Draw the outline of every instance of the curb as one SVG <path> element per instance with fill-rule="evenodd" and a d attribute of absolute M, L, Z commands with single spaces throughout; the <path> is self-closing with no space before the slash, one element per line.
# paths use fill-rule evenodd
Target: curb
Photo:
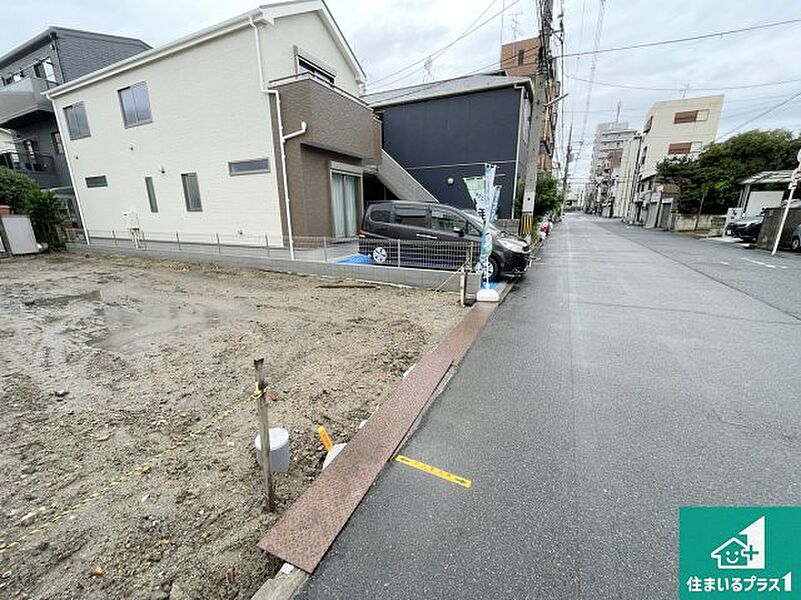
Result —
<path fill-rule="evenodd" d="M 500 301 L 491 305 L 487 303 L 476 303 L 439 343 L 434 349 L 419 360 L 416 366 L 427 360 L 438 360 L 442 364 L 446 365 L 437 378 L 433 389 L 428 392 L 400 437 L 387 454 L 390 458 L 382 462 L 363 490 L 351 490 L 352 494 L 358 495 L 358 500 L 348 514 L 348 519 L 358 506 L 366 493 L 400 447 L 413 432 L 421 418 L 457 371 L 463 357 L 473 345 L 494 311 L 505 299 L 518 280 L 512 280 L 502 290 Z M 280 572 L 273 578 L 265 582 L 251 600 L 289 600 L 306 582 L 317 563 L 312 564 L 305 564 L 305 569 L 296 567 L 289 573 Z M 331 475 L 332 467 L 336 466 L 341 470 L 347 470 L 358 458 L 343 452 L 318 478 L 296 502 L 293 507 L 299 504 L 319 481 L 322 474 Z M 264 549 L 271 550 L 276 544 L 266 544 L 265 540 L 287 514 L 293 511 L 291 507 L 265 536 L 259 544 Z M 347 522 L 345 519 L 325 548 L 320 561 Z M 402 380 L 390 395 L 390 399 L 403 391 L 405 380 Z M 368 428 L 379 412 L 391 403 L 388 399 L 370 419 L 364 429 Z M 454 350 L 452 337 L 457 338 L 457 348 Z M 292 564 L 287 555 L 279 557 Z M 412 370 L 422 372 L 430 369 L 421 368 Z M 416 386 L 411 386 L 412 393 Z"/>

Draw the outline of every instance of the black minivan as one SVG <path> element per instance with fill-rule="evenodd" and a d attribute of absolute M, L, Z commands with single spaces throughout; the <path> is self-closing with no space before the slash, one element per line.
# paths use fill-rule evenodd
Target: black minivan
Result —
<path fill-rule="evenodd" d="M 478 262 L 482 225 L 479 216 L 442 204 L 406 201 L 382 201 L 370 204 L 366 209 L 359 235 L 359 253 L 370 257 L 374 263 L 381 265 L 458 270 L 465 262 L 469 246 L 474 266 Z M 530 247 L 527 242 L 490 225 L 493 242 L 493 247 L 489 262 L 489 277 L 494 281 L 504 274 L 524 274 L 530 263 Z"/>

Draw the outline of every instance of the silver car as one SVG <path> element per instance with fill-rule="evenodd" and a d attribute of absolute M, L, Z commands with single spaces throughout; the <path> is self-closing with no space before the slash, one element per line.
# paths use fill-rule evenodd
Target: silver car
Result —
<path fill-rule="evenodd" d="M 801 224 L 794 229 L 791 240 L 791 249 L 797 252 L 801 251 Z"/>

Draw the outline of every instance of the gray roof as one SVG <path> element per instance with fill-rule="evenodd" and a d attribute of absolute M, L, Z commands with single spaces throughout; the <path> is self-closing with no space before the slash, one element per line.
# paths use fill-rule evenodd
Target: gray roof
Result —
<path fill-rule="evenodd" d="M 528 77 L 484 74 L 479 74 L 417 85 L 398 89 L 366 94 L 361 99 L 374 108 L 420 101 L 434 98 L 471 93 L 492 89 L 525 85 L 531 88 L 531 82 Z"/>
<path fill-rule="evenodd" d="M 143 50 L 150 49 L 149 45 L 141 39 L 68 28 L 55 26 L 49 26 L 48 28 L 0 56 L 0 65 L 9 62 L 18 56 L 23 55 L 49 41 L 53 33 L 57 36 L 70 35 L 74 35 L 99 39 L 134 42 L 142 45 Z"/>
<path fill-rule="evenodd" d="M 791 181 L 793 170 L 782 170 L 778 171 L 764 171 L 756 174 L 740 182 L 741 185 L 752 184 L 783 183 L 787 183 Z"/>

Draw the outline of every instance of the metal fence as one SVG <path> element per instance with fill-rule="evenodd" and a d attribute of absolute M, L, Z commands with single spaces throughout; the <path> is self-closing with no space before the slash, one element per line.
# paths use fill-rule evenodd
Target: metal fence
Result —
<path fill-rule="evenodd" d="M 296 261 L 434 269 L 453 271 L 478 261 L 478 243 L 470 241 L 411 240 L 356 238 L 306 237 L 295 236 L 291 240 L 286 236 L 263 234 L 241 234 L 162 232 L 154 232 L 137 229 L 83 231 L 70 228 L 67 232 L 68 243 L 86 244 L 88 235 L 90 245 L 106 248 L 116 248 L 128 250 L 165 252 L 190 255 L 217 255 L 231 257 L 277 259 Z"/>

